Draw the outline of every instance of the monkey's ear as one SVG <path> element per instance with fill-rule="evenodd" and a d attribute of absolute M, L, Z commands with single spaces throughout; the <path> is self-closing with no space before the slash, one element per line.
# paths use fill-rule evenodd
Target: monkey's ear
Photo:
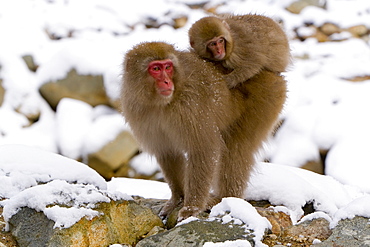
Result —
<path fill-rule="evenodd" d="M 228 31 L 230 31 L 230 27 L 228 23 L 224 20 L 222 20 L 223 25 L 225 26 Z"/>
<path fill-rule="evenodd" d="M 190 40 L 190 46 L 193 47 L 194 47 L 195 42 L 192 40 Z"/>

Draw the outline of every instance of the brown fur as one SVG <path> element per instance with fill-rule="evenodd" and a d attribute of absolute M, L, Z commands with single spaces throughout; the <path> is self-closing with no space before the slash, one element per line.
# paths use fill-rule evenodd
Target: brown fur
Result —
<path fill-rule="evenodd" d="M 211 63 L 205 62 L 193 53 L 176 51 L 170 44 L 156 42 L 139 44 L 126 54 L 121 98 L 123 115 L 131 127 L 134 134 L 145 150 L 152 154 L 157 158 L 166 180 L 171 188 L 172 196 L 160 214 L 167 216 L 176 206 L 183 206 L 178 215 L 180 220 L 191 216 L 195 216 L 201 211 L 219 201 L 220 198 L 228 196 L 243 197 L 249 176 L 255 162 L 254 155 L 267 136 L 280 112 L 286 96 L 286 85 L 282 77 L 268 71 L 262 71 L 246 83 L 238 85 L 235 89 L 228 89 L 222 75 L 214 67 Z M 170 99 L 165 99 L 155 92 L 153 80 L 147 72 L 147 64 L 154 60 L 161 60 L 171 58 L 174 63 L 174 72 L 173 76 L 174 92 Z M 214 188 L 214 197 L 210 198 L 210 189 Z"/>
<path fill-rule="evenodd" d="M 236 16 L 229 15 L 206 17 L 199 20 L 190 28 L 189 33 L 190 44 L 196 53 L 203 58 L 213 60 L 213 56 L 207 49 L 207 42 L 213 38 L 221 36 L 225 38 L 226 42 L 226 56 L 221 63 L 223 67 L 232 71 L 232 72 L 224 76 L 230 88 L 235 87 L 238 83 L 242 83 L 257 74 L 262 70 L 267 70 L 279 73 L 285 71 L 290 61 L 290 51 L 287 37 L 281 27 L 275 21 L 268 17 L 252 14 Z"/>

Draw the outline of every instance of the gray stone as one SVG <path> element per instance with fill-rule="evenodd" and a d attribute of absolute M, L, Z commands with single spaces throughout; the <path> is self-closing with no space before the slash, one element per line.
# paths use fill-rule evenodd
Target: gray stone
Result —
<path fill-rule="evenodd" d="M 352 219 L 341 220 L 338 224 L 333 230 L 333 234 L 326 240 L 319 244 L 315 245 L 315 247 L 348 247 L 363 247 L 370 246 L 370 222 L 368 218 L 360 217 L 356 217 Z"/>
<path fill-rule="evenodd" d="M 10 221 L 10 225 L 12 228 L 12 233 L 16 238 L 19 245 L 20 246 L 36 247 L 41 246 L 47 246 L 48 238 L 52 233 L 53 229 L 54 222 L 50 220 L 42 213 L 29 208 L 22 208 L 20 212 L 13 216 Z M 32 224 L 27 223 L 32 221 Z"/>
<path fill-rule="evenodd" d="M 298 242 L 303 241 L 307 241 L 312 243 L 315 239 L 324 240 L 328 238 L 332 233 L 332 231 L 329 226 L 329 222 L 326 219 L 322 218 L 317 218 L 319 219 L 314 219 L 310 221 L 306 221 L 302 223 L 295 225 L 291 226 L 285 230 L 284 234 L 286 234 L 290 238 Z"/>
<path fill-rule="evenodd" d="M 39 90 L 44 99 L 48 102 L 51 107 L 55 110 L 58 104 L 61 99 L 66 97 L 75 99 L 83 101 L 93 106 L 101 105 L 110 105 L 110 101 L 106 94 L 104 85 L 103 76 L 99 75 L 96 76 L 92 75 L 82 75 L 78 74 L 76 70 L 72 69 L 67 75 L 66 78 L 60 80 L 48 82 L 42 85 Z"/>
<path fill-rule="evenodd" d="M 144 239 L 139 242 L 135 247 L 154 247 L 158 246 L 175 247 L 191 247 L 202 246 L 206 242 L 221 242 L 237 240 L 248 240 L 253 247 L 255 242 L 251 239 L 255 236 L 242 225 L 237 225 L 230 223 L 224 224 L 218 221 L 192 221 L 192 222 L 178 226 L 166 232 L 151 236 Z"/>

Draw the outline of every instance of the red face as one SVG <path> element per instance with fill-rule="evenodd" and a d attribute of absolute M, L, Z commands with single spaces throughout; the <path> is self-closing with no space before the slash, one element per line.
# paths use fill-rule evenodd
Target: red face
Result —
<path fill-rule="evenodd" d="M 225 39 L 222 37 L 216 37 L 208 41 L 207 46 L 207 47 L 211 52 L 213 56 L 214 60 L 221 61 L 219 60 L 223 60 L 226 54 L 225 51 Z"/>
<path fill-rule="evenodd" d="M 156 83 L 155 85 L 157 90 L 159 94 L 167 97 L 172 95 L 172 94 L 174 90 L 174 84 L 172 80 L 173 73 L 174 69 L 172 61 L 169 59 L 165 59 L 167 60 L 158 60 L 150 62 L 148 66 L 148 71 L 150 75 L 154 78 Z"/>

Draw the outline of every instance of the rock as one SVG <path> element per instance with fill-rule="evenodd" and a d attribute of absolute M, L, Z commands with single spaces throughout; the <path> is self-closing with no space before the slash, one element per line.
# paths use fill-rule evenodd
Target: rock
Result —
<path fill-rule="evenodd" d="M 205 11 L 211 14 L 217 14 L 217 12 L 218 8 L 222 6 L 224 4 L 218 4 L 210 6 L 206 5 L 206 8 L 204 8 Z"/>
<path fill-rule="evenodd" d="M 354 82 L 360 82 L 368 80 L 370 80 L 370 75 L 366 75 L 362 76 L 357 76 L 350 78 L 343 78 L 343 79 Z"/>
<path fill-rule="evenodd" d="M 335 247 L 342 246 L 361 247 L 370 246 L 370 226 L 368 218 L 360 217 L 357 216 L 352 219 L 341 220 L 338 224 L 333 230 L 332 235 L 326 240 L 319 244 L 315 245 L 315 247 Z"/>
<path fill-rule="evenodd" d="M 355 37 L 361 37 L 365 35 L 370 32 L 369 31 L 368 28 L 364 25 L 355 25 L 357 26 L 353 26 L 349 28 L 348 28 L 347 32 L 348 31 Z"/>
<path fill-rule="evenodd" d="M 99 75 L 82 75 L 78 74 L 76 70 L 72 69 L 67 75 L 66 78 L 60 80 L 48 82 L 42 85 L 39 90 L 43 98 L 48 102 L 51 107 L 55 110 L 58 104 L 61 99 L 66 97 L 75 99 L 83 101 L 93 106 L 101 105 L 110 105 L 110 101 L 106 94 L 104 85 L 103 76 Z"/>
<path fill-rule="evenodd" d="M 297 14 L 299 14 L 305 7 L 310 6 L 324 7 L 325 1 L 315 0 L 299 0 L 290 4 L 290 5 L 285 9 L 292 13 Z"/>
<path fill-rule="evenodd" d="M 263 242 L 269 246 L 279 246 L 283 244 L 282 246 L 303 247 L 307 247 L 312 246 L 313 242 L 319 240 L 321 241 L 326 239 L 330 236 L 332 232 L 329 226 L 329 222 L 322 218 L 318 218 L 320 219 L 315 219 L 311 221 L 306 221 L 302 223 L 297 225 L 293 225 L 286 227 L 283 230 L 280 235 L 272 233 L 272 234 L 265 235 Z"/>
<path fill-rule="evenodd" d="M 2 85 L 2 79 L 0 79 L 0 107 L 2 104 L 4 99 L 5 91 L 5 90 Z"/>
<path fill-rule="evenodd" d="M 135 202 L 146 207 L 148 207 L 152 209 L 152 210 L 155 214 L 159 215 L 160 211 L 167 201 L 168 200 L 163 199 L 145 198 L 138 196 L 131 196 L 134 198 Z"/>
<path fill-rule="evenodd" d="M 152 230 L 155 226 L 163 227 L 163 224 L 159 217 L 152 212 L 149 208 L 142 206 L 132 201 L 127 201 L 122 200 L 118 201 L 112 201 L 109 203 L 102 203 L 93 209 L 100 212 L 100 215 L 90 220 L 83 218 L 72 226 L 64 229 L 54 228 L 54 221 L 50 220 L 42 213 L 29 208 L 23 208 L 9 220 L 10 230 L 15 237 L 20 247 L 32 247 L 47 246 L 62 247 L 66 246 L 75 247 L 93 247 L 108 246 L 116 243 L 132 245 L 136 244 L 141 238 Z"/>
<path fill-rule="evenodd" d="M 138 242 L 137 247 L 151 247 L 156 246 L 179 247 L 185 247 L 202 246 L 206 242 L 224 242 L 228 240 L 248 240 L 254 247 L 254 243 L 252 239 L 254 237 L 252 233 L 245 229 L 245 226 L 230 223 L 224 224 L 217 220 L 211 221 L 197 221 L 199 220 L 178 226 L 168 231 L 148 237 Z"/>
<path fill-rule="evenodd" d="M 321 31 L 319 30 L 317 30 L 316 34 L 314 35 L 314 39 L 315 38 L 320 42 L 326 42 L 330 40 L 330 38 L 325 34 Z"/>
<path fill-rule="evenodd" d="M 138 144 L 130 132 L 126 131 L 123 131 L 112 141 L 105 145 L 103 148 L 96 152 L 88 155 L 88 160 L 87 162 L 89 166 L 97 171 L 101 175 L 107 179 L 109 179 L 114 176 L 116 171 L 120 169 L 120 175 L 123 176 L 128 174 L 122 174 L 122 169 L 127 166 L 130 159 L 138 152 L 139 148 Z M 127 167 L 127 171 L 129 170 Z"/>
<path fill-rule="evenodd" d="M 322 218 L 318 218 L 311 221 L 306 221 L 300 224 L 296 225 L 294 225 L 285 230 L 284 234 L 293 240 L 297 242 L 302 242 L 307 241 L 311 243 L 316 239 L 323 240 L 327 239 L 332 233 L 332 232 L 329 226 L 329 222 L 326 220 Z"/>
<path fill-rule="evenodd" d="M 320 42 L 325 42 L 330 40 L 329 36 L 327 35 L 319 29 L 317 27 L 310 25 L 311 26 L 306 26 L 297 28 L 296 30 L 296 34 L 299 39 L 303 41 L 309 38 L 314 38 L 318 40 Z"/>
<path fill-rule="evenodd" d="M 3 209 L 0 205 L 0 247 L 16 247 L 18 246 L 15 239 L 14 238 L 11 233 L 4 230 L 6 224 L 2 215 Z"/>
<path fill-rule="evenodd" d="M 312 161 L 308 161 L 303 165 L 300 168 L 304 169 L 324 175 L 324 166 L 322 161 L 320 160 L 310 160 Z"/>
<path fill-rule="evenodd" d="M 36 72 L 36 71 L 38 67 L 38 65 L 36 65 L 32 56 L 30 55 L 25 55 L 23 56 L 22 57 L 22 58 L 26 64 L 29 70 L 35 72 Z"/>
<path fill-rule="evenodd" d="M 188 20 L 188 17 L 186 16 L 182 16 L 174 18 L 174 25 L 173 25 L 175 29 L 181 28 L 185 26 Z"/>
<path fill-rule="evenodd" d="M 330 23 L 325 23 L 319 28 L 325 35 L 329 36 L 335 33 L 340 33 L 341 31 L 341 29 L 336 24 Z"/>
<path fill-rule="evenodd" d="M 267 218 L 271 224 L 272 226 L 271 232 L 276 235 L 281 235 L 286 228 L 292 226 L 292 222 L 289 215 L 286 214 L 282 212 L 277 212 L 275 211 L 271 208 L 264 208 L 256 207 L 258 213 L 262 216 Z"/>

